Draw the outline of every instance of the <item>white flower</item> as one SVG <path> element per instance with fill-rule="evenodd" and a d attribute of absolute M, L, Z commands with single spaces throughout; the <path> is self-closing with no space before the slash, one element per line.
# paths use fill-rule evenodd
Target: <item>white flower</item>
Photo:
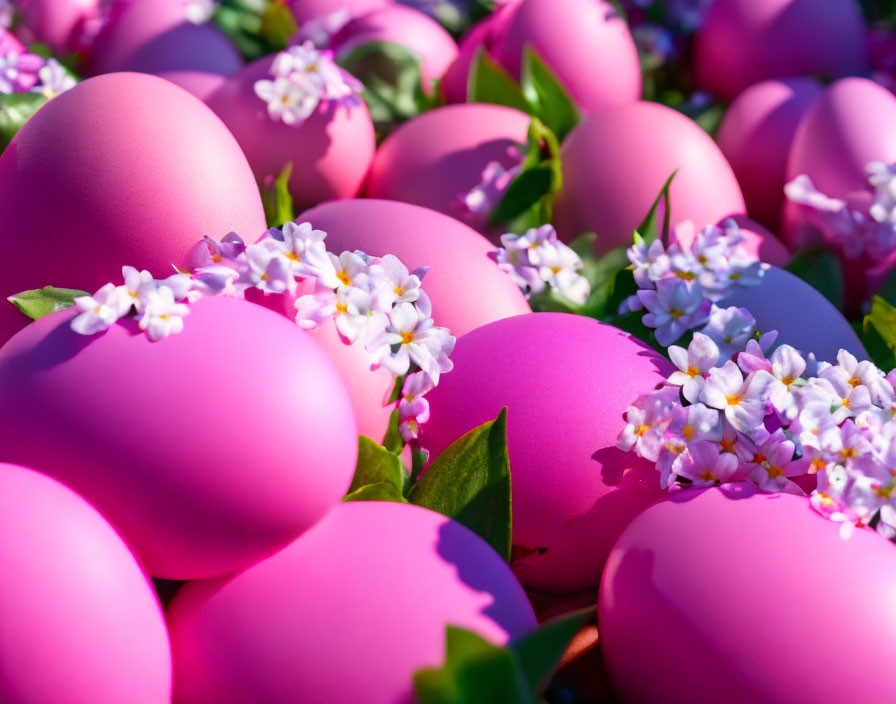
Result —
<path fill-rule="evenodd" d="M 259 98 L 267 103 L 267 110 L 270 117 L 275 121 L 282 121 L 288 125 L 299 125 L 314 113 L 321 99 L 321 89 L 308 77 L 302 74 L 291 77 L 276 76 L 273 80 L 259 80 L 254 85 L 254 91 Z"/>
<path fill-rule="evenodd" d="M 279 253 L 290 261 L 290 269 L 293 275 L 300 278 L 315 277 L 324 285 L 334 288 L 340 283 L 336 276 L 336 272 L 326 250 L 324 242 L 327 233 L 315 229 L 307 222 L 301 223 L 287 222 L 282 229 L 272 228 L 267 232 L 271 240 L 282 243 Z"/>
<path fill-rule="evenodd" d="M 626 425 L 618 436 L 616 444 L 618 448 L 627 451 L 634 450 L 638 455 L 654 462 L 658 460 L 662 444 L 663 435 L 675 411 L 681 407 L 678 389 L 674 387 L 664 386 L 654 392 L 638 397 L 624 414 Z"/>
<path fill-rule="evenodd" d="M 245 255 L 248 267 L 241 278 L 241 282 L 251 285 L 266 293 L 294 293 L 296 289 L 296 282 L 292 269 L 293 261 L 286 256 L 285 245 L 271 238 L 267 238 L 254 245 L 249 245 L 246 249 Z"/>
<path fill-rule="evenodd" d="M 394 307 L 389 316 L 391 326 L 381 335 L 372 341 L 368 348 L 374 356 L 375 362 L 389 370 L 395 376 L 405 375 L 412 362 L 436 381 L 441 371 L 439 363 L 439 354 L 443 345 L 442 334 L 433 325 L 432 319 L 421 313 L 412 303 L 400 303 Z"/>
<path fill-rule="evenodd" d="M 699 333 L 694 333 L 693 338 L 687 350 L 673 345 L 668 348 L 669 357 L 679 370 L 671 375 L 668 380 L 670 384 L 682 387 L 682 393 L 689 402 L 696 403 L 705 382 L 705 375 L 719 363 L 719 348 L 709 336 Z"/>
<path fill-rule="evenodd" d="M 410 273 L 407 268 L 396 256 L 386 254 L 379 263 L 371 265 L 369 269 L 373 290 L 382 309 L 390 309 L 394 304 L 406 302 L 413 303 L 418 299 L 420 293 L 421 281 L 426 272 L 426 268 L 418 269 Z"/>
<path fill-rule="evenodd" d="M 341 336 L 351 344 L 357 342 L 363 343 L 381 336 L 389 326 L 389 318 L 376 307 L 376 298 L 369 292 L 356 288 L 339 288 L 336 293 L 336 306 L 335 320 L 337 329 Z"/>
<path fill-rule="evenodd" d="M 216 4 L 214 0 L 182 0 L 184 7 L 187 20 L 195 24 L 203 24 L 209 21 L 215 12 Z"/>
<path fill-rule="evenodd" d="M 747 342 L 756 334 L 756 321 L 746 309 L 734 307 L 722 309 L 714 306 L 709 316 L 708 321 L 702 332 L 711 338 L 718 345 L 721 358 L 727 359 L 746 348 Z"/>
<path fill-rule="evenodd" d="M 709 406 L 723 411 L 727 419 L 737 431 L 749 435 L 761 426 L 766 414 L 768 395 L 774 379 L 768 372 L 761 370 L 750 373 L 745 380 L 737 365 L 729 360 L 722 366 L 710 371 L 700 397 L 701 401 Z"/>
<path fill-rule="evenodd" d="M 656 239 L 649 245 L 642 241 L 633 245 L 627 250 L 627 255 L 633 266 L 633 274 L 637 285 L 641 288 L 654 288 L 654 282 L 665 277 L 670 272 L 671 262 L 660 239 Z"/>
<path fill-rule="evenodd" d="M 42 68 L 38 71 L 39 85 L 31 90 L 41 93 L 49 99 L 66 91 L 75 86 L 77 82 L 56 59 L 50 58 Z"/>
<path fill-rule="evenodd" d="M 338 257 L 332 253 L 328 253 L 335 275 L 337 286 L 346 287 L 367 288 L 369 280 L 369 266 L 364 258 L 353 252 L 345 251 Z"/>
<path fill-rule="evenodd" d="M 81 296 L 74 299 L 75 308 L 82 312 L 72 320 L 71 327 L 76 333 L 84 335 L 91 335 L 105 330 L 130 311 L 132 302 L 126 290 L 109 282 L 101 288 L 92 296 Z"/>
<path fill-rule="evenodd" d="M 142 309 L 138 319 L 140 329 L 146 331 L 151 340 L 156 341 L 183 331 L 183 317 L 189 314 L 189 307 L 183 303 L 176 302 L 172 290 L 166 286 L 158 286 L 148 293 L 143 301 Z"/>

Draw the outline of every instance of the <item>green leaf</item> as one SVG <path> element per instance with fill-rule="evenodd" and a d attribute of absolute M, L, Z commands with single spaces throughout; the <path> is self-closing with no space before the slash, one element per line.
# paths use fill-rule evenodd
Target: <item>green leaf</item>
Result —
<path fill-rule="evenodd" d="M 42 93 L 24 92 L 26 93 L 0 94 L 0 151 L 4 150 L 24 123 L 48 100 Z"/>
<path fill-rule="evenodd" d="M 864 330 L 868 331 L 872 329 L 878 334 L 883 343 L 890 351 L 894 358 L 889 360 L 889 364 L 884 368 L 893 366 L 893 362 L 896 357 L 896 308 L 879 296 L 874 296 L 870 313 L 864 318 Z"/>
<path fill-rule="evenodd" d="M 293 198 L 289 190 L 289 182 L 293 168 L 293 163 L 289 162 L 275 180 L 273 186 L 269 188 L 263 188 L 261 195 L 267 223 L 269 227 L 281 227 L 284 223 L 294 221 L 295 217 Z"/>
<path fill-rule="evenodd" d="M 34 320 L 39 319 L 54 312 L 72 307 L 75 303 L 73 298 L 90 295 L 86 292 L 73 289 L 57 288 L 49 286 L 40 289 L 25 291 L 11 296 L 7 299 L 12 303 L 23 313 Z"/>
<path fill-rule="evenodd" d="M 284 0 L 273 0 L 262 15 L 260 33 L 271 51 L 280 51 L 287 47 L 291 38 L 295 35 L 298 29 L 293 13 Z"/>
<path fill-rule="evenodd" d="M 400 490 L 394 486 L 391 482 L 379 482 L 377 483 L 365 485 L 345 495 L 342 500 L 343 502 L 358 501 L 384 501 L 389 502 L 408 503 Z"/>
<path fill-rule="evenodd" d="M 828 299 L 838 310 L 842 310 L 844 297 L 844 277 L 840 261 L 834 253 L 827 249 L 819 248 L 798 251 L 786 269 L 811 285 Z"/>
<path fill-rule="evenodd" d="M 530 112 L 536 116 L 555 133 L 561 141 L 581 120 L 581 113 L 567 91 L 530 44 L 526 44 L 523 51 L 521 79 L 520 84 L 522 93 L 529 106 Z"/>
<path fill-rule="evenodd" d="M 550 166 L 539 166 L 521 172 L 510 184 L 499 203 L 491 213 L 490 218 L 494 224 L 511 220 L 521 215 L 532 206 L 536 204 L 546 195 L 550 194 L 553 181 L 553 171 Z"/>
<path fill-rule="evenodd" d="M 400 423 L 397 406 L 391 413 L 389 423 L 382 444 L 385 448 L 396 455 L 400 454 L 404 447 L 405 443 L 400 434 L 399 427 Z"/>
<path fill-rule="evenodd" d="M 513 655 L 508 649 L 496 646 L 472 631 L 449 625 L 446 634 L 446 659 L 442 668 L 424 668 L 415 672 L 413 678 L 415 691 L 419 704 L 532 704 L 533 700 Z"/>
<path fill-rule="evenodd" d="M 399 490 L 403 488 L 406 476 L 404 468 L 399 457 L 367 437 L 362 435 L 359 439 L 359 449 L 355 472 L 352 482 L 349 488 L 349 493 L 353 492 L 366 485 L 375 484 L 382 482 L 390 483 Z"/>
<path fill-rule="evenodd" d="M 495 419 L 471 430 L 446 449 L 432 462 L 427 471 L 412 488 L 408 497 L 411 503 L 428 508 L 455 519 L 477 533 L 493 546 L 509 562 L 511 549 L 511 488 L 509 460 L 506 442 L 506 408 Z"/>
<path fill-rule="evenodd" d="M 527 113 L 531 112 L 530 106 L 524 97 L 521 89 L 514 79 L 498 64 L 491 59 L 486 52 L 484 47 L 480 47 L 476 52 L 472 61 L 468 81 L 468 102 L 488 103 L 512 107 Z"/>
<path fill-rule="evenodd" d="M 586 607 L 554 618 L 542 624 L 535 630 L 511 643 L 509 647 L 515 654 L 530 690 L 537 693 L 545 690 L 556 671 L 562 657 L 573 638 L 583 626 L 595 617 L 595 607 Z"/>
<path fill-rule="evenodd" d="M 671 185 L 678 172 L 676 168 L 665 182 L 644 219 L 636 230 L 636 236 L 640 236 L 644 242 L 651 243 L 658 238 L 667 241 L 670 225 L 670 216 L 669 195 Z M 657 226 L 657 212 L 661 202 L 664 202 L 664 217 L 661 231 Z"/>
<path fill-rule="evenodd" d="M 896 354 L 887 345 L 874 325 L 866 318 L 862 320 L 852 321 L 851 325 L 858 336 L 868 354 L 869 359 L 877 366 L 885 372 L 891 371 L 896 365 Z"/>

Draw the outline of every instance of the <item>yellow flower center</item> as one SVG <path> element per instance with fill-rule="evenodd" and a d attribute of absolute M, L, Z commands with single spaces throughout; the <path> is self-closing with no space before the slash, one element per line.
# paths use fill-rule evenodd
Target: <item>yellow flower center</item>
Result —
<path fill-rule="evenodd" d="M 642 438 L 644 434 L 649 430 L 649 426 L 647 424 L 642 424 L 637 431 L 637 435 Z"/>
<path fill-rule="evenodd" d="M 776 466 L 771 465 L 766 468 L 769 477 L 773 479 L 783 476 L 783 469 Z"/>
<path fill-rule="evenodd" d="M 299 256 L 293 252 L 288 252 L 285 256 L 289 259 L 296 262 L 301 263 L 301 260 Z"/>
<path fill-rule="evenodd" d="M 400 286 L 396 286 L 393 290 L 393 291 L 396 295 L 401 296 L 405 294 L 405 290 Z"/>
<path fill-rule="evenodd" d="M 783 378 L 782 377 L 781 381 L 785 386 L 789 386 L 793 384 L 796 380 L 793 376 L 788 376 Z"/>
<path fill-rule="evenodd" d="M 674 275 L 678 278 L 688 281 L 692 281 L 696 279 L 696 275 L 692 272 L 679 271 Z"/>
<path fill-rule="evenodd" d="M 689 366 L 686 371 L 686 374 L 691 377 L 694 378 L 700 374 L 699 370 L 693 366 Z"/>
<path fill-rule="evenodd" d="M 721 450 L 724 452 L 734 453 L 735 440 L 722 439 L 720 443 Z"/>
<path fill-rule="evenodd" d="M 706 470 L 698 476 L 705 481 L 718 481 L 714 474 L 710 470 Z"/>
<path fill-rule="evenodd" d="M 349 286 L 351 282 L 351 278 L 346 271 L 342 271 L 337 273 L 337 277 L 340 282 L 345 286 Z"/>
<path fill-rule="evenodd" d="M 731 396 L 726 396 L 726 400 L 727 404 L 731 406 L 735 406 L 739 405 L 742 399 L 739 395 L 729 395 Z"/>
<path fill-rule="evenodd" d="M 413 342 L 415 338 L 413 332 L 401 332 L 401 340 L 403 345 L 409 344 Z"/>
<path fill-rule="evenodd" d="M 337 303 L 336 306 L 336 310 L 340 313 L 346 313 L 348 309 L 346 304 L 342 303 Z"/>
<path fill-rule="evenodd" d="M 851 387 L 855 388 L 860 385 L 861 385 L 862 381 L 855 377 L 852 377 L 848 382 Z"/>
<path fill-rule="evenodd" d="M 669 315 L 674 319 L 677 319 L 686 314 L 680 309 L 674 308 L 669 311 Z"/>
<path fill-rule="evenodd" d="M 685 425 L 682 430 L 682 435 L 686 440 L 690 441 L 694 434 L 693 428 L 689 425 Z"/>
<path fill-rule="evenodd" d="M 814 474 L 825 469 L 826 463 L 820 458 L 814 458 L 811 462 L 808 470 L 809 474 Z"/>

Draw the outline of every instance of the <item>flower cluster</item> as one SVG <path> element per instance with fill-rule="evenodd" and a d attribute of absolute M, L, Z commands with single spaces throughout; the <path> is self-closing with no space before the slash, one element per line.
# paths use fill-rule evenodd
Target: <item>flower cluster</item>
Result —
<path fill-rule="evenodd" d="M 817 228 L 828 241 L 851 260 L 865 254 L 875 259 L 889 256 L 896 248 L 896 164 L 889 165 L 878 162 L 871 162 L 866 167 L 868 186 L 865 191 L 851 194 L 847 200 L 829 197 L 817 189 L 809 176 L 800 175 L 785 186 L 785 193 L 789 200 L 799 205 L 808 224 Z"/>
<path fill-rule="evenodd" d="M 28 53 L 20 42 L 8 33 L 3 33 L 0 43 L 0 93 L 7 94 L 28 92 L 41 93 L 49 99 L 73 87 L 77 82 L 59 62 L 52 58 L 46 59 L 39 55 Z"/>
<path fill-rule="evenodd" d="M 522 235 L 506 234 L 501 237 L 502 247 L 497 250 L 495 257 L 499 267 L 508 273 L 528 297 L 549 287 L 575 303 L 583 304 L 591 294 L 588 280 L 577 272 L 584 267 L 581 259 L 571 248 L 559 241 L 553 227 L 549 224 L 530 229 Z"/>
<path fill-rule="evenodd" d="M 501 201 L 510 185 L 522 170 L 523 157 L 515 147 L 512 155 L 518 162 L 509 168 L 505 168 L 500 162 L 494 161 L 488 163 L 482 172 L 480 181 L 469 192 L 458 194 L 456 203 L 457 217 L 477 229 L 485 228 L 489 223 L 489 217 Z"/>
<path fill-rule="evenodd" d="M 659 239 L 648 244 L 639 238 L 627 252 L 639 291 L 621 304 L 620 313 L 647 309 L 642 322 L 653 329 L 657 340 L 663 347 L 672 344 L 688 331 L 711 321 L 704 332 L 715 330 L 724 356 L 734 352 L 731 340 L 742 339 L 755 331 L 750 315 L 735 309 L 719 310 L 715 304 L 729 295 L 734 287 L 759 285 L 764 272 L 760 263 L 746 254 L 740 245 L 744 238 L 733 221 L 726 221 L 723 227 L 708 226 L 694 236 L 690 249 L 685 252 L 679 244 L 672 244 L 667 249 Z M 685 230 L 694 227 L 686 222 L 675 232 L 679 238 L 685 235 Z"/>
<path fill-rule="evenodd" d="M 341 8 L 331 13 L 315 17 L 301 24 L 295 39 L 300 45 L 310 41 L 317 49 L 325 49 L 329 47 L 335 37 L 352 19 L 351 15 L 346 8 Z"/>
<path fill-rule="evenodd" d="M 330 52 L 316 49 L 313 42 L 309 40 L 301 44 L 289 47 L 274 58 L 270 71 L 273 80 L 264 79 L 256 82 L 254 88 L 256 95 L 266 103 L 269 116 L 275 121 L 281 121 L 290 126 L 299 126 L 324 103 L 335 103 L 350 108 L 361 103 L 360 95 L 363 89 L 361 83 L 335 64 Z"/>

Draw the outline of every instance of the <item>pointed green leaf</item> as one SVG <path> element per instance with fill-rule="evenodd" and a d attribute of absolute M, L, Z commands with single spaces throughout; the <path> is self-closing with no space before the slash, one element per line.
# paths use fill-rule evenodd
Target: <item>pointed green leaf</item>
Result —
<path fill-rule="evenodd" d="M 424 668 L 415 672 L 413 678 L 415 691 L 419 704 L 532 704 L 533 699 L 526 686 L 513 654 L 508 649 L 496 646 L 472 631 L 449 625 L 447 626 L 445 664 L 440 668 Z"/>
<path fill-rule="evenodd" d="M 73 289 L 57 288 L 48 286 L 41 289 L 25 291 L 11 296 L 7 299 L 28 317 L 36 320 L 57 311 L 69 308 L 74 305 L 74 298 L 90 295 L 86 292 Z"/>
<path fill-rule="evenodd" d="M 542 624 L 535 630 L 511 643 L 509 647 L 514 652 L 531 691 L 537 693 L 544 691 L 556 671 L 562 657 L 573 638 L 583 626 L 595 617 L 595 607 L 588 607 L 553 618 Z"/>
<path fill-rule="evenodd" d="M 432 463 L 426 472 L 412 488 L 408 497 L 410 502 L 449 516 L 472 529 L 487 541 L 506 559 L 510 560 L 511 542 L 511 493 L 510 470 L 506 441 L 506 408 L 495 419 L 471 430 L 446 449 Z"/>
<path fill-rule="evenodd" d="M 677 168 L 669 177 L 662 187 L 645 218 L 636 230 L 636 234 L 649 244 L 658 238 L 667 241 L 670 227 L 670 217 L 669 194 L 671 185 L 678 172 Z M 661 202 L 664 202 L 664 215 L 662 229 L 658 229 L 657 218 L 657 212 Z"/>
<path fill-rule="evenodd" d="M 405 443 L 401 436 L 399 429 L 400 422 L 397 407 L 391 412 L 389 423 L 382 444 L 389 451 L 397 455 L 401 453 L 405 445 Z"/>
<path fill-rule="evenodd" d="M 359 450 L 355 473 L 349 489 L 349 494 L 366 485 L 382 482 L 390 483 L 400 491 L 404 485 L 406 473 L 399 457 L 374 441 L 362 435 L 359 439 Z"/>
<path fill-rule="evenodd" d="M 287 5 L 285 0 L 272 0 L 261 17 L 261 27 L 260 32 L 268 47 L 272 52 L 284 50 L 298 30 L 298 27 L 291 9 Z"/>
<path fill-rule="evenodd" d="M 281 227 L 284 223 L 294 221 L 295 217 L 293 199 L 289 189 L 289 182 L 293 168 L 293 163 L 289 162 L 275 180 L 273 185 L 269 188 L 262 189 L 262 200 L 268 227 Z"/>
<path fill-rule="evenodd" d="M 802 250 L 798 252 L 787 267 L 789 271 L 808 283 L 825 296 L 838 310 L 842 310 L 844 297 L 844 277 L 840 261 L 834 253 L 824 248 Z"/>
<path fill-rule="evenodd" d="M 27 92 L 26 93 L 0 94 L 0 151 L 6 148 L 15 135 L 22 126 L 48 99 L 42 94 Z"/>
<path fill-rule="evenodd" d="M 865 331 L 872 329 L 877 332 L 886 347 L 890 350 L 892 355 L 896 355 L 896 309 L 879 296 L 874 296 L 870 313 L 864 318 L 864 327 Z M 891 360 L 887 367 L 893 367 L 893 360 Z"/>
<path fill-rule="evenodd" d="M 581 113 L 562 84 L 530 44 L 526 44 L 523 51 L 522 68 L 520 86 L 523 95 L 529 105 L 530 111 L 549 127 L 561 141 L 581 120 Z"/>
<path fill-rule="evenodd" d="M 468 102 L 488 103 L 509 106 L 528 113 L 530 108 L 520 88 L 511 76 L 499 65 L 490 58 L 483 47 L 479 47 L 472 61 L 468 81 Z"/>
<path fill-rule="evenodd" d="M 519 174 L 510 184 L 499 203 L 489 216 L 492 223 L 499 223 L 514 219 L 536 204 L 546 195 L 550 193 L 553 180 L 553 170 L 548 166 L 536 166 Z"/>
<path fill-rule="evenodd" d="M 891 371 L 896 365 L 896 354 L 886 343 L 867 316 L 864 320 L 852 321 L 851 325 L 858 336 L 868 354 L 869 359 L 877 366 L 885 372 Z"/>
<path fill-rule="evenodd" d="M 358 501 L 383 501 L 390 502 L 407 503 L 400 489 L 396 488 L 391 482 L 379 482 L 377 483 L 365 485 L 345 495 L 342 500 L 343 502 Z"/>

